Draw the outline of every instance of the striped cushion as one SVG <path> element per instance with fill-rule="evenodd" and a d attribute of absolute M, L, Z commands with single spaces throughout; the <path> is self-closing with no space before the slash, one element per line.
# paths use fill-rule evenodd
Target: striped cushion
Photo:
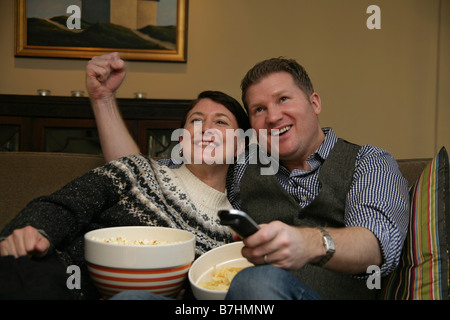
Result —
<path fill-rule="evenodd" d="M 382 299 L 403 299 L 420 300 L 449 299 L 449 259 L 447 250 L 450 224 L 449 218 L 450 214 L 449 175 L 449 161 L 447 151 L 443 147 L 436 157 L 427 165 L 411 190 L 411 213 L 409 231 L 407 236 L 398 268 L 389 276 L 383 280 Z"/>

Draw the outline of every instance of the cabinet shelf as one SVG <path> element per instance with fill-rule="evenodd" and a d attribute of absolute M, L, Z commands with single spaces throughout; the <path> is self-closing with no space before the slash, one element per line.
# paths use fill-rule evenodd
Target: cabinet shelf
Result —
<path fill-rule="evenodd" d="M 94 116 L 90 105 L 89 98 L 80 97 L 14 95 L 0 95 L 0 151 L 21 151 L 89 153 L 100 154 L 101 150 Z M 117 99 L 120 111 L 131 134 L 137 143 L 142 153 L 160 157 L 170 156 L 170 151 L 175 143 L 170 141 L 172 131 L 178 128 L 186 110 L 190 104 L 192 100 L 160 99 Z"/>

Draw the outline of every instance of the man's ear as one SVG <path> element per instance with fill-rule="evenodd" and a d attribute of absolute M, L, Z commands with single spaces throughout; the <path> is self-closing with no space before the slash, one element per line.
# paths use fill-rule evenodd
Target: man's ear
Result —
<path fill-rule="evenodd" d="M 318 115 L 321 113 L 321 109 L 322 109 L 320 96 L 315 92 L 310 96 L 310 102 L 316 115 Z"/>

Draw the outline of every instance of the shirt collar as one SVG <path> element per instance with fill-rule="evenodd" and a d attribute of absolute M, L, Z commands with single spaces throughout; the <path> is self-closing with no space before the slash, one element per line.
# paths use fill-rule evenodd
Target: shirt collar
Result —
<path fill-rule="evenodd" d="M 322 132 L 323 131 L 325 135 L 325 139 L 324 140 L 317 150 L 312 156 L 316 154 L 323 160 L 325 160 L 328 156 L 330 152 L 333 148 L 338 139 L 334 132 L 332 128 L 328 127 L 326 128 L 322 128 Z"/>
<path fill-rule="evenodd" d="M 334 132 L 332 128 L 328 127 L 322 129 L 325 135 L 325 138 L 321 144 L 315 152 L 308 157 L 307 161 L 311 166 L 311 170 L 306 170 L 294 169 L 291 173 L 284 165 L 280 164 L 280 168 L 279 172 L 285 175 L 291 176 L 291 177 L 295 176 L 299 176 L 303 175 L 308 174 L 318 169 L 328 156 L 338 139 Z"/>

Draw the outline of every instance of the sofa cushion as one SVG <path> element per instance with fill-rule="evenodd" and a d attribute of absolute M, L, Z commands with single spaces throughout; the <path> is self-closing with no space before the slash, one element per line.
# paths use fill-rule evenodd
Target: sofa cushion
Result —
<path fill-rule="evenodd" d="M 431 160 L 431 158 L 417 158 L 413 159 L 403 159 L 397 160 L 398 165 L 400 170 L 404 177 L 408 180 L 409 184 L 409 186 L 413 186 L 419 177 L 425 167 Z"/>
<path fill-rule="evenodd" d="M 42 152 L 0 152 L 0 230 L 31 200 L 39 196 L 49 194 L 59 189 L 72 180 L 81 175 L 94 168 L 103 165 L 104 161 L 103 157 L 99 155 L 77 154 Z"/>
<path fill-rule="evenodd" d="M 407 299 L 416 300 L 449 299 L 449 273 L 448 266 L 449 260 L 448 247 L 450 231 L 450 197 L 449 186 L 450 182 L 449 171 L 449 159 L 445 148 L 442 148 L 438 154 L 427 165 L 416 182 L 411 189 L 411 211 L 409 231 L 405 243 L 399 265 L 394 272 L 383 280 L 382 299 Z"/>

